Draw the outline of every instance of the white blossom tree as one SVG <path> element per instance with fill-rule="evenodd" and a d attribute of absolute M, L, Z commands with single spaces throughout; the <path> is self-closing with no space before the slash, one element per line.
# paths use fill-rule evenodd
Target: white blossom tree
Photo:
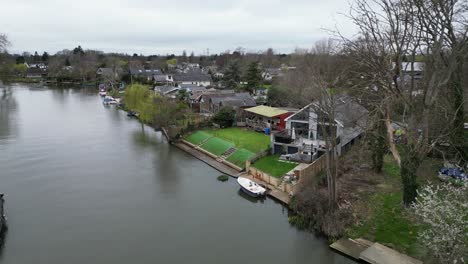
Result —
<path fill-rule="evenodd" d="M 441 185 L 426 185 L 418 191 L 418 196 L 416 200 L 412 205 L 414 212 L 423 224 L 423 228 L 418 235 L 420 242 L 426 246 L 428 250 L 428 254 L 435 258 L 441 263 L 466 263 L 468 260 L 468 190 L 467 186 L 461 187 L 457 187 L 447 184 Z"/>

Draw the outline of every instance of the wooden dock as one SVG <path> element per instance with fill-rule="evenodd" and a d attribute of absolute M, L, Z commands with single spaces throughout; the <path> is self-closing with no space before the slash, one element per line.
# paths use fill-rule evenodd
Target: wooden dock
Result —
<path fill-rule="evenodd" d="M 330 247 L 354 259 L 364 261 L 368 263 L 375 264 L 391 264 L 395 263 L 404 264 L 422 264 L 423 262 L 396 251 L 381 244 L 372 242 L 364 239 L 355 239 L 343 238 L 330 245 Z"/>

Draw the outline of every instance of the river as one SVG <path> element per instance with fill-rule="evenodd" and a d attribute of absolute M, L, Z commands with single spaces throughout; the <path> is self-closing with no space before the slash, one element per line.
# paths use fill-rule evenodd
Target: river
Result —
<path fill-rule="evenodd" d="M 10 264 L 33 263 L 63 264 L 86 263 L 271 263 L 354 263 L 330 250 L 325 241 L 309 233 L 297 230 L 288 224 L 287 211 L 282 205 L 270 199 L 261 201 L 250 199 L 241 194 L 234 178 L 225 183 L 216 180 L 219 172 L 168 143 L 160 133 L 142 125 L 114 107 L 104 107 L 95 89 L 55 89 L 29 85 L 12 85 L 0 99 L 0 192 L 5 193 L 6 202 L 5 206 L 9 229 L 0 252 L 0 263 Z"/>

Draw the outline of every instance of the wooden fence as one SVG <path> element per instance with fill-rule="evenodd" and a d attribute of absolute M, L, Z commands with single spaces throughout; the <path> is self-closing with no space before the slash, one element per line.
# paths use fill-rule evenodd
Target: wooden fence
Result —
<path fill-rule="evenodd" d="M 315 184 L 319 181 L 317 176 L 326 166 L 326 157 L 327 156 L 323 155 L 317 159 L 309 165 L 298 172 L 299 179 L 299 183 L 302 184 Z"/>

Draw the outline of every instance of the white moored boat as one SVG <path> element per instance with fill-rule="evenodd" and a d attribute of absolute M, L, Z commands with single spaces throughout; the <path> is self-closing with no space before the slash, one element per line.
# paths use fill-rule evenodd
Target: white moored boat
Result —
<path fill-rule="evenodd" d="M 242 177 L 238 177 L 237 181 L 238 183 L 241 187 L 242 191 L 253 197 L 257 197 L 264 196 L 266 192 L 266 189 L 254 182 L 249 179 Z"/>

